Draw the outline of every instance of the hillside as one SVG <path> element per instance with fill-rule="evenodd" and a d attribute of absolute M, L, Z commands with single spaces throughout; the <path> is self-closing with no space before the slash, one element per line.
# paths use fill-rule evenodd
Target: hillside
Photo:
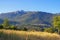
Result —
<path fill-rule="evenodd" d="M 23 24 L 44 24 L 51 25 L 53 15 L 54 14 L 45 12 L 39 11 L 27 11 L 21 10 L 23 11 L 18 11 L 5 13 L 0 14 L 0 19 L 3 20 L 6 18 L 7 18 L 11 21 L 12 21 L 19 22 L 14 24 L 20 24 L 18 25 Z"/>
<path fill-rule="evenodd" d="M 60 35 L 54 33 L 52 34 L 53 33 L 42 32 L 38 32 L 34 31 L 36 32 L 29 31 L 31 32 L 27 31 L 18 31 L 10 30 L 6 30 L 2 29 L 1 31 L 0 29 L 0 40 L 60 40 Z"/>

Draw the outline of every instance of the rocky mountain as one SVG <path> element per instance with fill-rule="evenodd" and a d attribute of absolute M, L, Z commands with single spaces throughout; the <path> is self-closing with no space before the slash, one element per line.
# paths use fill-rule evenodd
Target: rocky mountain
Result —
<path fill-rule="evenodd" d="M 13 22 L 11 23 L 18 22 L 14 24 L 20 24 L 18 25 L 23 24 L 44 24 L 51 25 L 52 19 L 52 18 L 54 14 L 45 12 L 39 11 L 25 11 L 21 10 L 21 11 L 10 12 L 6 13 L 1 13 L 0 15 L 0 19 L 3 20 L 4 20 L 5 18 L 10 19 L 8 20 Z"/>

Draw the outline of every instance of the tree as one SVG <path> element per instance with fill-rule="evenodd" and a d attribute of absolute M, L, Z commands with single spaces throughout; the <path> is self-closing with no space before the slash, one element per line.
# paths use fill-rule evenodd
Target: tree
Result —
<path fill-rule="evenodd" d="M 4 28 L 3 27 L 3 25 L 0 25 L 0 29 Z"/>
<path fill-rule="evenodd" d="M 53 19 L 53 24 L 54 28 L 58 29 L 58 33 L 60 34 L 60 16 L 54 16 Z"/>
<path fill-rule="evenodd" d="M 5 28 L 9 28 L 9 23 L 8 19 L 4 19 L 3 26 Z"/>
<path fill-rule="evenodd" d="M 54 33 L 55 31 L 55 29 L 51 27 L 52 28 L 45 28 L 44 30 L 45 32 Z"/>
<path fill-rule="evenodd" d="M 16 30 L 16 26 L 12 25 L 8 27 L 10 28 L 8 29 L 11 29 Z"/>
<path fill-rule="evenodd" d="M 22 29 L 25 31 L 29 30 L 25 27 Z"/>

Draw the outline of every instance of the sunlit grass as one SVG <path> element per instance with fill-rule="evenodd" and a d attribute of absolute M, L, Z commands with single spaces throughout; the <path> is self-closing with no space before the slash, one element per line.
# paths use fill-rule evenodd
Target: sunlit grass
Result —
<path fill-rule="evenodd" d="M 54 33 L 41 32 L 33 31 L 35 32 L 29 31 L 22 31 L 10 30 L 6 30 L 2 29 L 1 31 L 0 29 L 0 40 L 60 40 L 60 36 L 58 34 Z"/>

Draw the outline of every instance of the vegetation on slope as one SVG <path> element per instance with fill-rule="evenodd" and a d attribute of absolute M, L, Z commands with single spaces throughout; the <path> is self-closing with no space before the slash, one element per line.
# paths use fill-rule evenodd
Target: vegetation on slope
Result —
<path fill-rule="evenodd" d="M 6 18 L 10 21 L 14 21 L 12 23 L 13 25 L 15 22 L 15 26 L 17 24 L 21 25 L 19 24 L 29 24 L 27 23 L 32 24 L 41 24 L 39 23 L 44 24 L 51 25 L 52 18 L 54 14 L 45 12 L 39 11 L 15 11 L 17 12 L 12 12 L 4 13 L 0 14 L 0 19 L 2 19 L 2 20 Z"/>

